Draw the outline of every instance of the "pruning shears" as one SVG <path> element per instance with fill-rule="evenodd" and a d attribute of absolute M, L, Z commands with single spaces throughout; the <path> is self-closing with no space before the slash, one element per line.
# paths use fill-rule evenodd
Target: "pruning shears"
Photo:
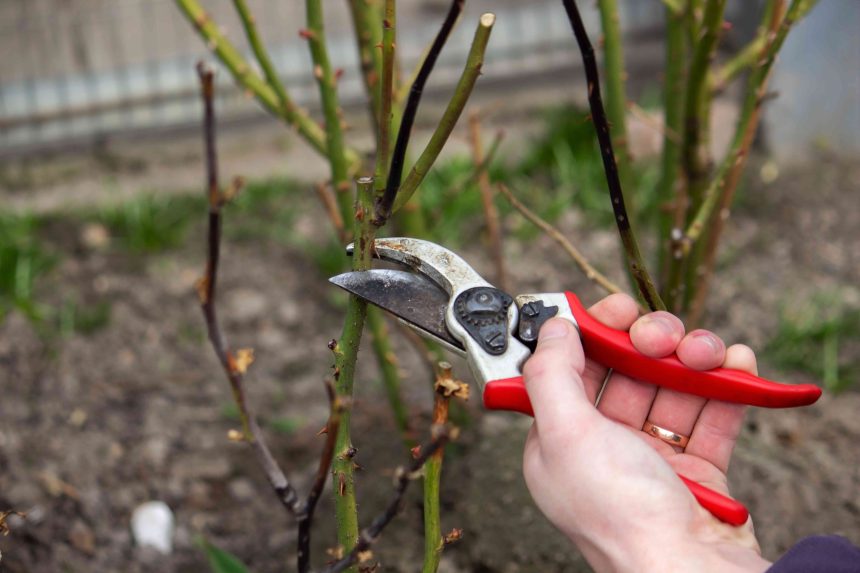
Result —
<path fill-rule="evenodd" d="M 552 317 L 566 318 L 577 327 L 587 356 L 613 370 L 658 386 L 713 399 L 771 408 L 797 407 L 811 404 L 819 398 L 821 390 L 813 384 L 788 385 L 767 380 L 742 371 L 722 368 L 700 371 L 688 368 L 674 355 L 657 359 L 640 354 L 632 344 L 628 333 L 608 327 L 591 317 L 573 292 L 528 294 L 512 296 L 487 282 L 457 254 L 432 242 L 410 238 L 385 238 L 374 241 L 373 257 L 403 266 L 410 270 L 379 269 L 341 274 L 329 280 L 351 293 L 391 313 L 420 334 L 465 357 L 475 378 L 482 389 L 483 404 L 487 409 L 513 411 L 534 415 L 522 377 L 522 366 L 534 350 L 541 325 Z M 748 511 L 741 503 L 679 475 L 701 506 L 726 523 L 739 526 L 747 521 Z M 353 245 L 349 245 L 346 252 L 352 253 Z"/>

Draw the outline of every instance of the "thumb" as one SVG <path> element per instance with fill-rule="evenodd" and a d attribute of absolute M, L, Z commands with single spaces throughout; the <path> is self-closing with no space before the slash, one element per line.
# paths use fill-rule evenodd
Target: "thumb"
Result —
<path fill-rule="evenodd" d="M 594 408 L 587 398 L 582 379 L 585 362 L 584 354 L 578 332 L 573 324 L 566 319 L 555 318 L 546 322 L 541 328 L 535 353 L 528 359 L 523 368 L 523 378 L 539 427 L 542 431 L 554 427 L 567 427 L 577 418 L 581 419 L 586 413 L 594 413 Z"/>

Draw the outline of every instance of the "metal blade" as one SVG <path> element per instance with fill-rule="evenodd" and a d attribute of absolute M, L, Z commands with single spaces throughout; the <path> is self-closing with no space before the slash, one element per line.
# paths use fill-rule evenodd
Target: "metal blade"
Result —
<path fill-rule="evenodd" d="M 464 351 L 463 345 L 450 334 L 446 326 L 445 316 L 450 297 L 441 287 L 422 275 L 403 271 L 384 269 L 374 269 L 367 271 L 346 273 L 330 278 L 330 282 L 382 309 L 393 314 L 422 333 L 432 337 L 460 352 Z"/>

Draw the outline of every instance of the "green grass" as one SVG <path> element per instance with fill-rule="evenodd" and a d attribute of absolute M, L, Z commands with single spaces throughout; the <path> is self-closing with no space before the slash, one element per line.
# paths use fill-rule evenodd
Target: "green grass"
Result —
<path fill-rule="evenodd" d="M 122 246 L 135 253 L 155 253 L 178 247 L 182 244 L 193 221 L 200 218 L 205 211 L 205 199 L 194 196 L 161 196 L 151 192 L 138 198 L 102 210 L 94 217 L 109 229 L 113 238 Z"/>
<path fill-rule="evenodd" d="M 38 236 L 39 223 L 34 216 L 15 216 L 5 215 L 0 218 L 0 321 L 12 310 L 17 310 L 34 320 L 43 319 L 48 313 L 49 309 L 36 301 L 34 289 L 37 281 L 53 267 L 56 261 L 56 256 L 49 252 Z"/>
<path fill-rule="evenodd" d="M 860 342 L 860 308 L 848 308 L 839 292 L 818 295 L 805 304 L 797 305 L 785 305 L 780 315 L 778 332 L 764 350 L 764 357 L 782 369 L 803 372 L 813 376 L 830 391 L 837 392 L 847 389 L 860 378 L 860 365 L 845 348 L 853 345 L 855 354 Z"/>

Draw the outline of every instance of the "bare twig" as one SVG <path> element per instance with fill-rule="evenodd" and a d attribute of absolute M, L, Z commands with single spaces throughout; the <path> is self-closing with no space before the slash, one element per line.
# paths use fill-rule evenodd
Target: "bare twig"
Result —
<path fill-rule="evenodd" d="M 297 514 L 299 507 L 299 499 L 297 493 L 275 460 L 264 440 L 253 413 L 247 403 L 244 388 L 244 373 L 251 359 L 248 352 L 234 354 L 229 347 L 218 323 L 215 303 L 221 232 L 221 209 L 224 200 L 220 191 L 218 181 L 217 155 L 215 143 L 215 123 L 213 97 L 214 74 L 210 68 L 201 63 L 198 68 L 204 105 L 204 131 L 207 171 L 207 192 L 209 207 L 208 250 L 205 276 L 197 282 L 197 290 L 206 323 L 209 339 L 230 383 L 234 399 L 237 405 L 242 422 L 244 439 L 253 445 L 259 462 L 281 504 L 292 514 Z"/>
<path fill-rule="evenodd" d="M 608 278 L 595 268 L 591 264 L 582 253 L 567 240 L 561 232 L 549 223 L 541 218 L 518 200 L 508 188 L 502 183 L 498 183 L 498 190 L 511 204 L 517 210 L 528 220 L 539 228 L 551 238 L 558 243 L 580 268 L 587 277 L 609 293 L 625 292 Z"/>
<path fill-rule="evenodd" d="M 329 401 L 330 412 L 326 427 L 326 437 L 312 487 L 296 515 L 298 527 L 298 537 L 297 568 L 299 573 L 308 573 L 310 565 L 310 537 L 315 508 L 324 488 L 332 462 L 342 414 L 345 410 L 345 406 L 342 400 L 337 396 L 332 381 L 326 381 L 326 389 Z"/>
<path fill-rule="evenodd" d="M 627 259 L 629 270 L 645 302 L 652 310 L 666 309 L 642 259 L 631 221 L 626 210 L 622 188 L 611 140 L 608 122 L 600 94 L 600 88 L 595 55 L 574 0 L 564 0 L 564 5 L 580 50 L 587 79 L 589 105 L 599 141 L 608 187 L 616 222 Z"/>
<path fill-rule="evenodd" d="M 424 87 L 447 40 L 462 10 L 465 0 L 453 0 L 448 13 L 427 54 L 410 89 L 409 96 L 404 110 L 393 151 L 384 193 L 377 204 L 375 218 L 380 227 L 390 216 L 393 204 L 400 187 L 405 158 L 413 124 L 422 95 Z"/>
<path fill-rule="evenodd" d="M 681 137 L 679 133 L 666 125 L 666 123 L 656 118 L 646 110 L 633 101 L 627 102 L 627 107 L 633 115 L 643 123 L 660 134 L 660 135 L 676 144 L 680 143 Z"/>
<path fill-rule="evenodd" d="M 503 290 L 507 290 L 507 279 L 504 258 L 501 228 L 498 211 L 494 202 L 493 191 L 490 180 L 481 139 L 480 118 L 478 111 L 473 111 L 469 116 L 469 136 L 479 192 L 480 192 L 487 226 L 487 237 L 491 252 L 496 268 L 496 284 Z"/>
<path fill-rule="evenodd" d="M 318 196 L 341 243 L 346 243 L 349 239 L 349 233 L 345 228 L 343 219 L 338 206 L 337 201 L 327 182 L 323 181 L 314 186 Z"/>
<path fill-rule="evenodd" d="M 340 573 L 353 565 L 371 559 L 369 551 L 387 525 L 394 519 L 401 510 L 404 496 L 410 483 L 420 475 L 420 471 L 429 458 L 452 439 L 457 433 L 444 426 L 437 429 L 429 443 L 420 447 L 419 454 L 413 460 L 408 469 L 398 468 L 395 474 L 395 493 L 383 512 L 374 519 L 368 527 L 362 530 L 355 545 L 348 555 L 324 569 L 321 573 Z"/>

